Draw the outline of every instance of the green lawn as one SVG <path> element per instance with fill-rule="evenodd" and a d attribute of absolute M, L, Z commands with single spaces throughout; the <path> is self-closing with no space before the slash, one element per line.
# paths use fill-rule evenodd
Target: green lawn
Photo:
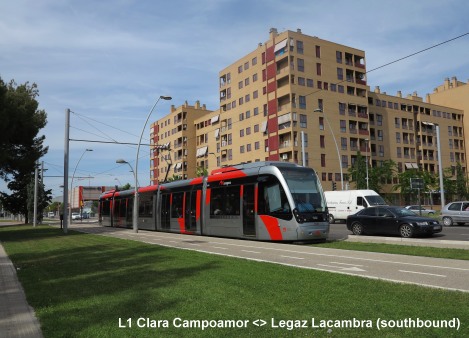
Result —
<path fill-rule="evenodd" d="M 456 259 L 469 260 L 469 250 L 461 249 L 441 248 L 417 246 L 400 245 L 377 243 L 354 242 L 340 241 L 335 241 L 331 242 L 315 244 L 313 245 L 317 247 L 325 247 L 338 249 L 351 250 L 365 251 L 398 254 L 430 257 L 441 258 Z"/>
<path fill-rule="evenodd" d="M 469 293 L 455 292 L 387 282 L 213 255 L 70 231 L 66 236 L 58 229 L 45 226 L 0 227 L 0 240 L 17 268 L 19 278 L 26 292 L 29 304 L 36 310 L 45 337 L 245 337 L 280 337 L 317 336 L 340 337 L 458 337 L 469 336 Z M 387 320 L 448 320 L 459 318 L 461 325 L 459 331 L 449 328 L 384 328 L 379 332 L 375 324 L 379 318 Z M 249 320 L 247 328 L 175 328 L 173 321 L 176 317 L 185 320 Z M 373 328 L 328 328 L 312 327 L 313 317 L 317 326 L 321 320 L 369 320 Z M 280 320 L 306 320 L 307 328 L 272 327 L 272 317 L 276 326 L 281 326 Z M 168 324 L 169 328 L 137 328 L 138 318 L 149 318 L 153 323 Z M 259 318 L 267 321 L 267 325 L 258 328 L 251 323 Z M 286 326 L 304 322 L 285 322 Z"/>

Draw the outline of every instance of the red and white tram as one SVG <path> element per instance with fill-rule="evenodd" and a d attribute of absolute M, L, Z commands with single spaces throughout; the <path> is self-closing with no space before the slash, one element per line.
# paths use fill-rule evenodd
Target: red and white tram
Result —
<path fill-rule="evenodd" d="M 325 241 L 329 233 L 328 212 L 321 184 L 314 170 L 286 162 L 255 162 L 216 169 L 209 176 L 139 188 L 139 204 L 138 229 L 183 233 L 188 234 L 253 239 L 268 241 Z M 99 215 L 100 224 L 104 226 L 123 227 L 132 227 L 132 218 L 134 190 L 117 191 L 113 190 L 104 193 L 100 196 Z"/>

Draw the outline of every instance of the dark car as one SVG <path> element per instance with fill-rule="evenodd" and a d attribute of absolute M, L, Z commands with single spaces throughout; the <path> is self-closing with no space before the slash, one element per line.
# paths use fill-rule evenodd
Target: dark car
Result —
<path fill-rule="evenodd" d="M 402 237 L 411 237 L 419 235 L 431 235 L 442 231 L 442 227 L 438 221 L 432 218 L 419 216 L 412 211 L 402 207 L 392 206 L 379 206 L 377 207 L 371 207 L 363 209 L 355 214 L 347 217 L 347 229 L 351 231 L 354 235 L 373 234 L 380 234 L 399 235 Z"/>

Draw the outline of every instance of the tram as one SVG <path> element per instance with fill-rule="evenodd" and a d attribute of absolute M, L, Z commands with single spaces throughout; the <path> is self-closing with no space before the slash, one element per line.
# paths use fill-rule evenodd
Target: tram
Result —
<path fill-rule="evenodd" d="M 321 185 L 316 173 L 313 169 L 286 162 L 255 162 L 216 169 L 207 176 L 139 188 L 138 229 L 181 233 L 187 234 L 249 239 L 267 241 L 325 241 L 329 233 L 328 210 Z M 115 190 L 102 193 L 99 200 L 99 222 L 103 226 L 132 228 L 132 220 L 134 189 L 121 191 Z"/>

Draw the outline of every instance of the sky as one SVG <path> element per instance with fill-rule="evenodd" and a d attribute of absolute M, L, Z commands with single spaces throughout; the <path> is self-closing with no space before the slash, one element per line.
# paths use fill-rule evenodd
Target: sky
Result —
<path fill-rule="evenodd" d="M 175 0 L 171 1 L 153 0 L 17 0 L 0 2 L 0 77 L 5 83 L 13 79 L 19 84 L 37 83 L 39 91 L 39 109 L 46 110 L 48 123 L 39 135 L 45 135 L 48 152 L 44 157 L 44 184 L 56 197 L 62 194 L 64 163 L 65 123 L 66 110 L 70 108 L 70 139 L 112 141 L 137 144 L 147 116 L 160 95 L 170 95 L 173 101 L 159 101 L 144 132 L 142 143 L 149 143 L 149 125 L 170 112 L 171 105 L 178 107 L 186 101 L 193 106 L 197 100 L 211 110 L 219 109 L 218 72 L 254 50 L 269 39 L 269 30 L 273 27 L 280 31 L 301 29 L 302 33 L 365 51 L 367 71 L 469 32 L 469 2 L 465 0 L 363 0 L 357 1 L 331 0 Z M 404 96 L 415 91 L 423 98 L 448 77 L 456 76 L 460 81 L 467 82 L 469 78 L 469 34 L 453 41 L 368 73 L 367 81 L 373 91 L 376 85 L 392 96 L 400 90 Z M 120 157 L 135 166 L 136 146 L 70 141 L 69 175 L 75 174 L 74 185 L 110 186 L 134 182 L 129 166 L 115 163 Z M 150 184 L 148 146 L 141 146 L 137 177 L 141 186 Z M 5 191 L 6 183 L 0 181 L 0 190 Z"/>

